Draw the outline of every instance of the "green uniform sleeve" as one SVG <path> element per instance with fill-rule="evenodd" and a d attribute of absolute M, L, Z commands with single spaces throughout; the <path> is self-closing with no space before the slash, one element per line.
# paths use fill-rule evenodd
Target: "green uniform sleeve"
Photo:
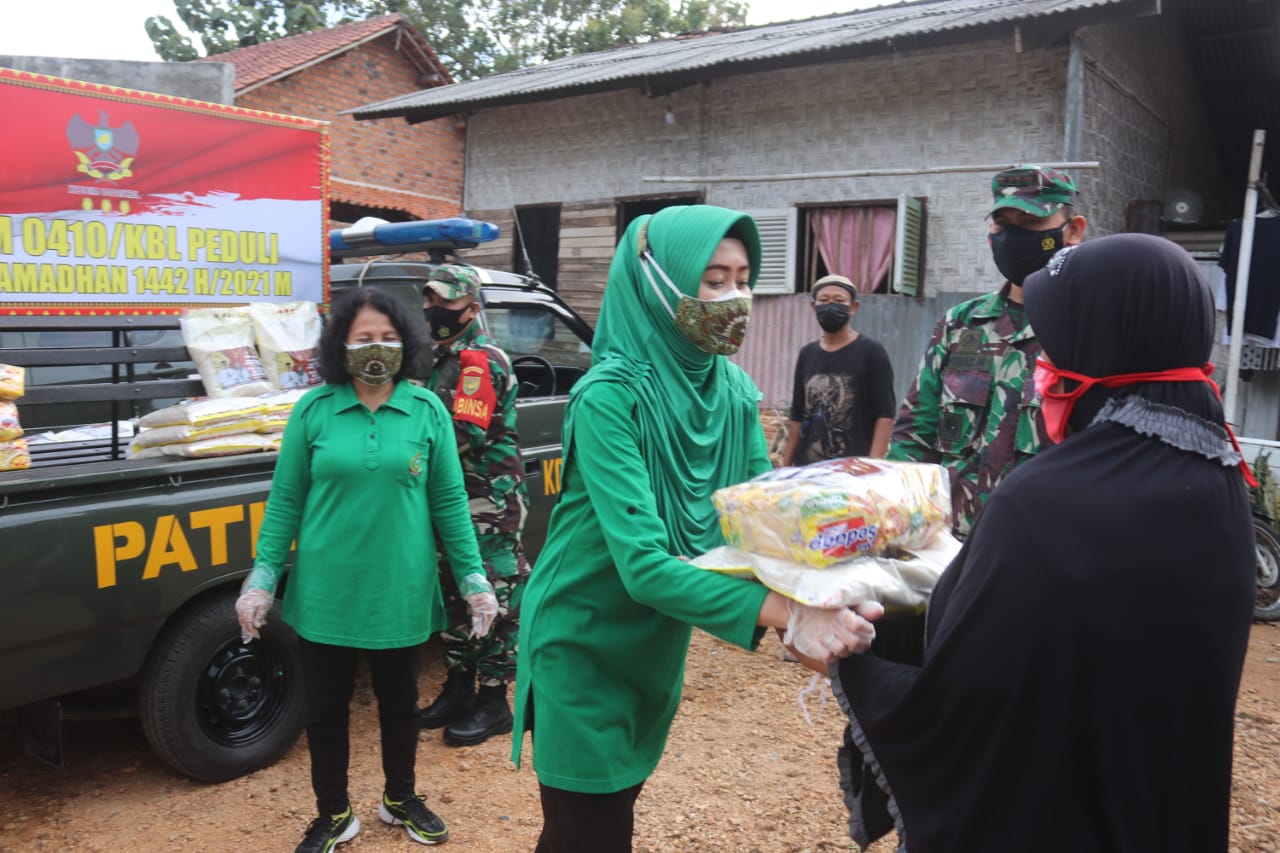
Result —
<path fill-rule="evenodd" d="M 899 411 L 894 427 L 887 458 L 891 460 L 937 463 L 941 461 L 941 456 L 937 451 L 937 435 L 941 398 L 941 372 L 946 353 L 945 339 L 946 323 L 944 318 L 935 328 L 929 345 L 922 360 L 916 377 Z"/>
<path fill-rule="evenodd" d="M 618 383 L 598 383 L 576 402 L 573 446 L 568 449 L 585 486 L 614 565 L 629 596 L 637 602 L 744 648 L 754 648 L 762 634 L 755 626 L 767 589 L 760 584 L 710 573 L 679 559 L 668 552 L 668 534 L 659 516 L 640 448 L 640 427 L 631 416 L 632 400 Z M 752 463 L 768 469 L 762 433 L 753 439 Z"/>
<path fill-rule="evenodd" d="M 310 472 L 310 450 L 307 439 L 306 419 L 313 408 L 310 404 L 295 406 L 288 419 L 273 474 L 267 503 L 258 533 L 255 562 L 247 587 L 274 591 L 283 573 L 293 542 L 297 535 L 303 511 L 311 485 Z"/>
<path fill-rule="evenodd" d="M 439 400 L 434 395 L 428 398 L 434 413 L 433 421 L 437 426 L 437 433 L 432 442 L 427 486 L 430 521 L 434 525 L 460 589 L 467 589 L 466 576 L 478 573 L 483 576 L 484 571 L 469 510 L 460 458 L 451 440 L 453 436 L 452 418 Z"/>

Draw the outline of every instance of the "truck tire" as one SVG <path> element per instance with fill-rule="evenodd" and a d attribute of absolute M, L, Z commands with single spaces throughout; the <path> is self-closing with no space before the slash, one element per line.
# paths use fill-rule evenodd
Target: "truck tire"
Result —
<path fill-rule="evenodd" d="M 274 763 L 295 744 L 304 726 L 306 709 L 296 634 L 282 621 L 279 601 L 273 605 L 258 641 L 242 644 L 232 594 L 214 596 L 179 615 L 162 633 L 147 660 L 139 687 L 138 712 L 144 733 L 155 752 L 173 768 L 199 781 L 213 782 L 230 780 Z"/>
<path fill-rule="evenodd" d="M 1256 619 L 1266 621 L 1280 621 L 1280 536 L 1266 523 L 1260 519 L 1254 518 L 1254 529 L 1257 566 L 1257 585 L 1254 615 Z"/>

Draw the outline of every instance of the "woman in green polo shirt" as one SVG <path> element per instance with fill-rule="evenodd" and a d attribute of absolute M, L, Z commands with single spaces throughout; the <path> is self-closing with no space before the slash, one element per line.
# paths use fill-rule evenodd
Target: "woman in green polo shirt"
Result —
<path fill-rule="evenodd" d="M 285 432 L 257 542 L 257 559 L 236 607 L 246 639 L 257 636 L 296 539 L 296 552 L 284 591 L 283 616 L 298 634 L 308 706 L 307 733 L 319 816 L 309 826 L 297 853 L 327 852 L 360 830 L 348 796 L 348 717 L 358 651 L 365 650 L 378 702 L 385 787 L 378 815 L 387 823 L 405 826 L 412 839 L 430 845 L 447 839 L 447 828 L 416 793 L 414 772 L 418 735 L 417 686 L 419 646 L 448 625 L 438 579 L 433 524 L 439 533 L 459 586 L 471 609 L 475 634 L 485 635 L 498 605 L 483 570 L 468 509 L 451 419 L 436 395 L 408 382 L 403 367 L 413 363 L 421 344 L 405 308 L 394 297 L 372 288 L 361 288 L 337 303 L 320 341 L 319 371 L 326 384 L 310 391 L 295 405 Z"/>
<path fill-rule="evenodd" d="M 547 541 L 528 582 L 522 605 L 513 756 L 518 763 L 525 730 L 533 731 L 533 758 L 540 785 L 544 823 L 537 853 L 614 853 L 631 850 L 634 801 L 659 761 L 679 700 L 692 625 L 745 648 L 755 648 L 765 627 L 788 627 L 788 643 L 820 662 L 870 646 L 872 624 L 849 610 L 827 611 L 795 606 L 761 586 L 698 569 L 684 560 L 724 543 L 710 495 L 717 489 L 746 480 L 770 468 L 757 410 L 758 391 L 749 377 L 726 357 L 742 343 L 760 262 L 760 237 L 750 216 L 721 208 L 701 205 L 668 208 L 632 222 L 614 255 L 593 346 L 595 364 L 573 389 L 564 427 L 563 492 L 552 516 Z M 879 611 L 869 606 L 863 615 L 875 619 Z"/>

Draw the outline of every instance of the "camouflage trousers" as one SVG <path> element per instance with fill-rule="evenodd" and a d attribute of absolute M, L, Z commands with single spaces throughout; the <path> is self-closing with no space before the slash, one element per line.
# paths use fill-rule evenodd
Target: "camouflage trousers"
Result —
<path fill-rule="evenodd" d="M 508 545 L 504 552 L 495 553 L 488 543 L 481 543 L 482 555 L 489 581 L 494 587 L 499 609 L 488 635 L 483 638 L 469 638 L 471 622 L 468 608 L 458 589 L 447 561 L 441 559 L 441 585 L 450 628 L 440 634 L 444 652 L 444 661 L 448 669 L 475 669 L 479 686 L 494 686 L 515 682 L 519 607 L 529 568 L 517 541 L 514 550 Z"/>

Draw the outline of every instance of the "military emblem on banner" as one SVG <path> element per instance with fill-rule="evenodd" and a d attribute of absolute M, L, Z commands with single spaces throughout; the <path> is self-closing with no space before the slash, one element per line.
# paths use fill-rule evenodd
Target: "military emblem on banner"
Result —
<path fill-rule="evenodd" d="M 461 379 L 461 388 L 464 394 L 468 396 L 474 396 L 480 389 L 484 368 L 476 365 L 469 365 L 463 369 Z"/>

